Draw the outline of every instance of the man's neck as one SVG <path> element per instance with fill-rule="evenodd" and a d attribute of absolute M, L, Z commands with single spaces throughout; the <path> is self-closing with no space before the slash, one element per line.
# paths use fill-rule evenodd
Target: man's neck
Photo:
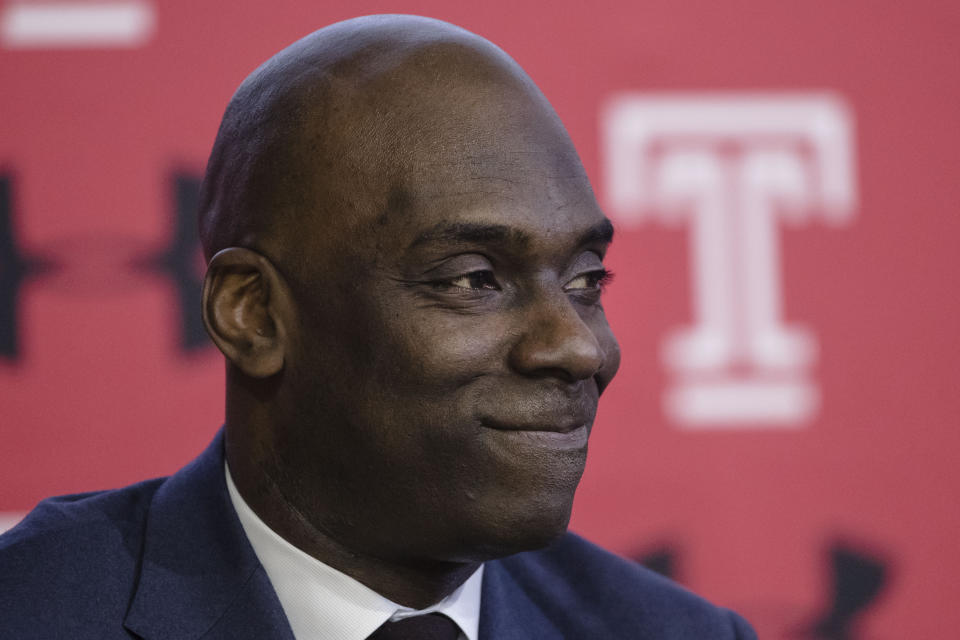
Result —
<path fill-rule="evenodd" d="M 395 603 L 415 609 L 427 608 L 451 594 L 473 574 L 479 566 L 479 562 L 455 562 L 427 561 L 403 563 L 385 560 L 369 554 L 357 553 L 321 529 L 288 498 L 273 477 L 265 469 L 250 462 L 228 446 L 227 460 L 235 486 L 243 499 L 263 522 L 284 539 L 321 562 L 349 576 Z"/>

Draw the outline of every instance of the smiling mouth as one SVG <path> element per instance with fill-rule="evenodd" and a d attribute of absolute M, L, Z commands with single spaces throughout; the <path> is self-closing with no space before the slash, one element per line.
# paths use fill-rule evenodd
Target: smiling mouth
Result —
<path fill-rule="evenodd" d="M 590 431 L 587 424 L 557 425 L 510 425 L 484 420 L 481 424 L 485 428 L 502 433 L 511 440 L 549 447 L 564 449 L 578 449 L 586 446 Z"/>

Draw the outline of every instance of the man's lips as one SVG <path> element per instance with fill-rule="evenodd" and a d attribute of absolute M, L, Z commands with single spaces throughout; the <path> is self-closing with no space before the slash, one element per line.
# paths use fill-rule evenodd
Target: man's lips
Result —
<path fill-rule="evenodd" d="M 490 420 L 481 420 L 482 426 L 502 434 L 515 444 L 527 444 L 558 449 L 581 449 L 586 446 L 590 431 L 588 422 L 584 421 L 577 422 L 543 423 L 511 422 Z"/>
<path fill-rule="evenodd" d="M 569 420 L 561 422 L 537 422 L 515 421 L 500 420 L 488 418 L 482 418 L 480 421 L 482 426 L 492 429 L 503 431 L 521 431 L 564 434 L 569 433 L 586 426 L 588 420 Z"/>

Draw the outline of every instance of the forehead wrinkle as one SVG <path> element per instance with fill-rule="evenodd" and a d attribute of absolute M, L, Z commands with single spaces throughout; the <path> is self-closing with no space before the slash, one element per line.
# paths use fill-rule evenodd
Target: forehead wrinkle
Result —
<path fill-rule="evenodd" d="M 575 155 L 568 161 L 566 151 L 537 150 L 524 153 L 522 158 L 515 152 L 472 154 L 459 158 L 450 158 L 445 161 L 414 159 L 399 171 L 399 179 L 410 200 L 453 198 L 472 195 L 497 197 L 507 200 L 515 200 L 522 196 L 524 187 L 532 187 L 539 191 L 545 186 L 554 185 L 553 192 L 564 195 L 561 199 L 568 201 L 562 207 L 569 206 L 583 200 L 592 198 L 592 190 L 587 176 Z M 537 162 L 541 157 L 547 161 Z"/>

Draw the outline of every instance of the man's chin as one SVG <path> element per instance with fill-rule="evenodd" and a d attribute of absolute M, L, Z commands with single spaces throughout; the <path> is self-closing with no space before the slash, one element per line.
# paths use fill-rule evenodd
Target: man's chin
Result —
<path fill-rule="evenodd" d="M 559 509 L 547 509 L 517 514 L 513 517 L 508 513 L 500 513 L 495 520 L 488 520 L 483 527 L 474 528 L 469 537 L 462 546 L 463 560 L 479 562 L 505 557 L 517 553 L 542 549 L 566 534 L 571 512 L 569 505 Z"/>

